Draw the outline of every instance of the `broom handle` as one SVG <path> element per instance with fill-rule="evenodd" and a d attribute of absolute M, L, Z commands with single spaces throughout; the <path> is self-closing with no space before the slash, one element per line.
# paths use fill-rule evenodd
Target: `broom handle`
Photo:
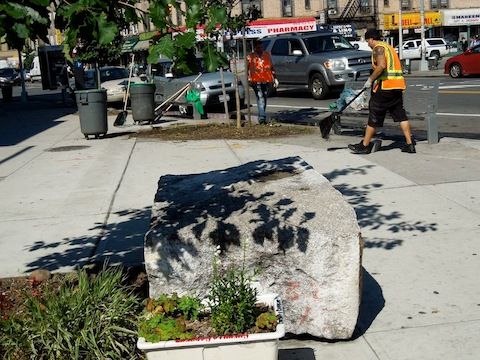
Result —
<path fill-rule="evenodd" d="M 188 85 L 175 99 L 165 110 L 166 113 L 172 106 L 173 106 L 175 101 L 177 100 L 182 96 L 189 90 L 190 84 L 188 84 Z"/>
<path fill-rule="evenodd" d="M 129 77 L 127 85 L 127 89 L 124 100 L 124 109 L 122 110 L 126 111 L 128 98 L 129 96 L 129 92 L 131 79 L 133 71 L 134 60 L 135 54 L 132 54 L 132 60 L 130 66 L 130 70 Z"/>
<path fill-rule="evenodd" d="M 155 108 L 155 112 L 159 110 L 163 106 L 169 102 L 173 99 L 175 99 L 179 97 L 181 93 L 183 93 L 190 85 L 190 81 L 189 83 L 185 85 L 185 86 L 178 90 L 167 99 L 158 106 Z M 203 73 L 199 73 L 198 76 L 191 82 L 195 82 L 202 74 Z"/>

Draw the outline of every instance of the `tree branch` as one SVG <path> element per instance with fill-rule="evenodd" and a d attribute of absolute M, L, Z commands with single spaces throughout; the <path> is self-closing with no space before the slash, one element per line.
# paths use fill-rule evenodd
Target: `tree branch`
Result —
<path fill-rule="evenodd" d="M 144 14 L 149 14 L 149 12 L 141 9 L 136 8 L 135 6 L 121 1 L 118 2 L 118 3 L 125 6 L 135 9 L 135 10 L 140 12 Z"/>

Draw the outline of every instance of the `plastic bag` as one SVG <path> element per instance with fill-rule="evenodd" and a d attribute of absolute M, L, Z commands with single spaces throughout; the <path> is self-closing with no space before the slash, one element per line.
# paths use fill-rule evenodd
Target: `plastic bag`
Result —
<path fill-rule="evenodd" d="M 340 110 L 344 108 L 348 102 L 352 100 L 361 90 L 354 90 L 350 88 L 345 88 L 340 95 L 339 99 L 335 103 L 336 110 Z M 366 90 L 356 99 L 348 107 L 356 111 L 361 110 L 368 109 L 368 105 L 369 99 L 368 91 Z"/>
<path fill-rule="evenodd" d="M 187 92 L 187 93 L 185 97 L 187 102 L 192 103 L 192 104 L 196 109 L 200 115 L 204 115 L 204 111 L 203 106 L 200 99 L 200 93 L 198 90 L 192 89 Z"/>

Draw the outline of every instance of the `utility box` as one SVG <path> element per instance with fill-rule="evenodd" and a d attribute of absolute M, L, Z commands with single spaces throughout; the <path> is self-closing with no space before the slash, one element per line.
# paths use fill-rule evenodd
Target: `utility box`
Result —
<path fill-rule="evenodd" d="M 68 83 L 66 66 L 66 60 L 63 51 L 63 46 L 59 45 L 60 46 L 49 46 L 39 47 L 38 54 L 40 65 L 42 84 L 43 90 L 53 90 L 57 89 L 59 85 L 65 85 Z"/>

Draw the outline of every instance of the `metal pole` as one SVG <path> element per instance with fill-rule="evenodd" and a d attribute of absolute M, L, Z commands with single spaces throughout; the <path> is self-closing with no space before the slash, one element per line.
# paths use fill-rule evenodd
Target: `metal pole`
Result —
<path fill-rule="evenodd" d="M 420 46 L 421 54 L 420 71 L 428 71 L 428 64 L 425 58 L 426 49 L 425 48 L 425 19 L 424 0 L 420 0 L 420 7 L 421 27 L 421 48 Z"/>
<path fill-rule="evenodd" d="M 403 59 L 403 33 L 402 14 L 402 0 L 399 0 L 399 24 L 398 28 L 399 34 L 399 43 L 398 45 L 399 49 L 399 53 L 398 51 L 400 61 L 404 60 Z"/>
<path fill-rule="evenodd" d="M 403 59 L 403 33 L 402 14 L 402 0 L 399 0 L 400 7 L 398 11 L 398 56 L 400 59 L 400 63 Z"/>

